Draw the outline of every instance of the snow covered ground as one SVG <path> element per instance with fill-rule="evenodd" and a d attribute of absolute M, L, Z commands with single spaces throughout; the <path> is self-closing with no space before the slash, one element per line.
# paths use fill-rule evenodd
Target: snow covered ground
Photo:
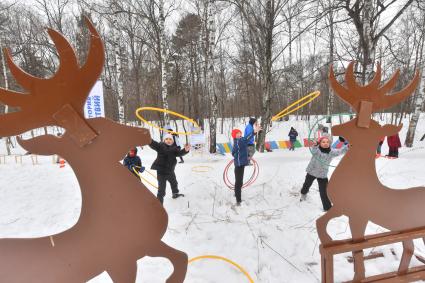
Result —
<path fill-rule="evenodd" d="M 314 184 L 306 202 L 299 203 L 299 191 L 304 179 L 306 166 L 311 156 L 307 147 L 294 151 L 278 150 L 271 153 L 256 153 L 255 158 L 260 166 L 259 180 L 242 192 L 243 203 L 241 207 L 234 208 L 235 199 L 232 192 L 224 184 L 222 178 L 223 170 L 231 156 L 189 155 L 185 157 L 185 163 L 177 166 L 177 174 L 181 191 L 186 197 L 172 200 L 168 189 L 164 205 L 169 215 L 169 228 L 163 240 L 170 245 L 188 253 L 190 258 L 201 255 L 210 254 L 223 256 L 236 262 L 246 269 L 255 282 L 264 283 L 295 282 L 320 282 L 320 264 L 319 243 L 315 228 L 315 219 L 323 213 L 316 183 Z M 32 165 L 30 156 L 23 156 L 23 164 L 16 164 L 12 157 L 7 157 L 7 164 L 0 164 L 0 237 L 40 237 L 63 231 L 76 223 L 80 212 L 81 197 L 77 181 L 72 170 L 68 165 L 63 169 L 52 163 L 52 157 L 39 157 L 39 165 Z M 416 141 L 414 149 L 402 148 L 399 160 L 391 160 L 383 158 L 377 160 L 377 169 L 380 179 L 385 185 L 398 189 L 425 185 L 425 142 Z M 247 278 L 235 268 L 225 262 L 214 260 L 203 260 L 189 264 L 186 282 L 200 283 L 207 282 L 248 282 Z M 173 267 L 166 259 L 143 258 L 139 263 L 137 282 L 164 282 Z M 366 262 L 367 275 L 396 270 L 401 256 L 401 245 L 397 244 L 374 249 L 384 253 L 385 257 Z M 288 122 L 276 123 L 268 136 L 269 140 L 286 139 L 289 126 L 294 126 L 299 130 L 301 137 L 307 137 L 309 123 L 292 120 Z M 348 253 L 335 258 L 336 283 L 352 279 L 352 264 L 347 262 Z M 345 217 L 332 221 L 328 229 L 336 239 L 350 238 L 350 232 Z M 145 166 L 150 166 L 156 154 L 146 146 L 139 154 Z M 91 283 L 112 282 L 106 272 L 93 279 Z M 425 132 L 425 117 L 421 118 L 417 135 L 418 140 Z M 370 223 L 366 233 L 375 233 L 385 230 Z M 193 167 L 200 165 L 210 166 L 208 172 L 193 172 Z M 425 255 L 424 243 L 417 241 L 416 253 Z M 219 136 L 219 142 L 227 141 L 228 134 Z M 247 167 L 245 177 L 249 178 L 253 167 Z M 4 153 L 5 147 L 1 139 L 0 153 Z M 406 126 L 400 135 L 404 140 Z M 415 258 L 411 266 L 420 264 Z M 231 125 L 226 122 L 226 134 Z M 147 185 L 154 194 L 155 189 Z M 388 151 L 384 145 L 383 154 Z M 14 152 L 23 152 L 21 148 Z M 145 178 L 152 178 L 145 173 Z M 315 121 L 313 116 L 310 125 Z"/>

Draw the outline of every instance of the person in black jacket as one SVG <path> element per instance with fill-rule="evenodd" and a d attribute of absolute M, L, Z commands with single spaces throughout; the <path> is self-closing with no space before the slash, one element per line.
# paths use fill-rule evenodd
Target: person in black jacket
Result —
<path fill-rule="evenodd" d="M 174 142 L 176 146 L 177 146 L 180 151 L 181 147 L 181 143 L 180 145 L 179 135 L 175 132 L 174 131 L 171 126 L 166 126 L 166 128 L 164 128 L 174 133 L 171 133 L 171 134 L 173 137 Z M 178 163 L 184 163 L 183 157 L 181 156 L 179 156 L 180 162 Z"/>
<path fill-rule="evenodd" d="M 133 147 L 135 148 L 131 148 L 124 160 L 124 164 L 123 165 L 129 169 L 135 176 L 139 177 L 137 172 L 141 173 L 146 169 L 142 165 L 140 157 L 137 154 L 137 148 Z"/>
<path fill-rule="evenodd" d="M 162 204 L 166 193 L 166 184 L 167 180 L 170 183 L 174 199 L 184 195 L 179 193 L 178 184 L 175 173 L 175 167 L 177 163 L 176 157 L 183 156 L 190 151 L 190 147 L 191 146 L 187 145 L 181 150 L 175 145 L 173 137 L 171 134 L 166 134 L 164 137 L 163 142 L 159 143 L 153 140 L 152 141 L 149 146 L 157 152 L 157 157 L 150 169 L 157 170 L 158 188 L 157 198 Z"/>

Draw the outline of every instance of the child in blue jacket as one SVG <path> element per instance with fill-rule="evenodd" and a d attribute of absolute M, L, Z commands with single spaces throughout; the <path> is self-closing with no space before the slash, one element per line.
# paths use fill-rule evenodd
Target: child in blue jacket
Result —
<path fill-rule="evenodd" d="M 255 125 L 254 130 L 248 136 L 242 137 L 242 132 L 238 129 L 232 130 L 232 137 L 234 140 L 232 152 L 232 156 L 234 157 L 234 161 L 235 169 L 234 168 L 235 176 L 235 189 L 236 205 L 240 207 L 241 201 L 241 191 L 243 183 L 244 171 L 245 166 L 249 165 L 249 160 L 248 147 L 250 140 L 261 128 L 257 125 Z"/>
<path fill-rule="evenodd" d="M 251 117 L 248 124 L 245 128 L 244 135 L 246 137 L 251 137 L 247 139 L 248 141 L 247 147 L 248 153 L 249 162 L 248 165 L 252 165 L 251 160 L 251 159 L 255 153 L 255 134 L 254 130 L 258 125 L 257 120 L 255 117 Z"/>
<path fill-rule="evenodd" d="M 135 176 L 139 177 L 137 172 L 141 173 L 146 169 L 142 165 L 140 157 L 137 154 L 137 148 L 135 147 L 130 149 L 126 157 L 125 157 L 123 165 L 129 169 Z"/>

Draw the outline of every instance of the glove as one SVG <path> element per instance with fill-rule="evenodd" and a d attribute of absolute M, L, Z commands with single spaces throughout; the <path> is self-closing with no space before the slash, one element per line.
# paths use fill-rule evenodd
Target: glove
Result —
<path fill-rule="evenodd" d="M 141 173 L 143 173 L 144 172 L 146 168 L 143 166 L 142 165 L 139 171 Z"/>

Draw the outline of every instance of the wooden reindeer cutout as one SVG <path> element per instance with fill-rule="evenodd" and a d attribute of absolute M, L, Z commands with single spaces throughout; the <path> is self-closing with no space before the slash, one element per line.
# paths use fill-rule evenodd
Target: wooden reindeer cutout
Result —
<path fill-rule="evenodd" d="M 79 66 L 73 49 L 61 34 L 53 30 L 48 31 L 59 53 L 60 63 L 57 73 L 49 79 L 36 78 L 26 73 L 14 64 L 8 51 L 5 51 L 8 64 L 13 75 L 28 93 L 21 93 L 0 89 L 0 101 L 11 106 L 20 107 L 20 111 L 0 116 L 0 136 L 17 135 L 34 128 L 52 125 L 62 126 L 66 131 L 62 137 L 44 135 L 28 140 L 19 140 L 20 145 L 32 153 L 43 155 L 58 154 L 66 159 L 72 167 L 78 179 L 82 194 L 82 210 L 77 224 L 65 232 L 49 237 L 30 239 L 0 239 L 0 281 L 11 283 L 33 282 L 38 283 L 84 283 L 106 270 L 115 283 L 134 283 L 136 279 L 137 260 L 145 256 L 169 258 L 175 269 L 166 282 L 171 283 L 180 283 L 184 281 L 187 268 L 187 255 L 166 245 L 161 240 L 167 228 L 168 215 L 154 195 L 119 162 L 131 146 L 150 144 L 151 138 L 147 129 L 124 126 L 104 118 L 85 120 L 83 114 L 83 106 L 90 90 L 101 73 L 104 61 L 104 51 L 103 44 L 93 25 L 86 19 L 91 35 L 90 50 L 84 67 Z"/>
<path fill-rule="evenodd" d="M 333 135 L 342 136 L 350 142 L 350 148 L 334 172 L 329 182 L 328 193 L 333 205 L 331 209 L 316 221 L 318 234 L 323 246 L 332 245 L 332 240 L 326 230 L 328 222 L 333 218 L 343 215 L 348 216 L 353 243 L 365 240 L 365 231 L 368 221 L 375 223 L 393 232 L 399 232 L 425 227 L 425 220 L 423 216 L 425 212 L 425 187 L 420 187 L 403 190 L 393 190 L 381 184 L 376 173 L 375 162 L 375 155 L 377 144 L 382 137 L 397 134 L 403 126 L 386 125 L 381 126 L 370 117 L 373 112 L 389 108 L 399 103 L 413 93 L 419 82 L 419 74 L 417 73 L 409 85 L 399 92 L 392 95 L 386 95 L 395 85 L 399 74 L 398 70 L 386 84 L 380 87 L 381 75 L 381 68 L 379 64 L 375 76 L 368 85 L 363 86 L 357 85 L 353 72 L 354 62 L 350 62 L 345 75 L 345 87 L 337 82 L 332 67 L 330 71 L 330 83 L 336 94 L 352 107 L 358 113 L 357 117 L 346 123 L 332 127 Z M 413 240 L 403 241 L 404 253 L 399 267 L 398 274 L 406 273 L 413 253 Z M 355 273 L 354 282 L 365 278 L 363 251 L 353 251 Z"/>

